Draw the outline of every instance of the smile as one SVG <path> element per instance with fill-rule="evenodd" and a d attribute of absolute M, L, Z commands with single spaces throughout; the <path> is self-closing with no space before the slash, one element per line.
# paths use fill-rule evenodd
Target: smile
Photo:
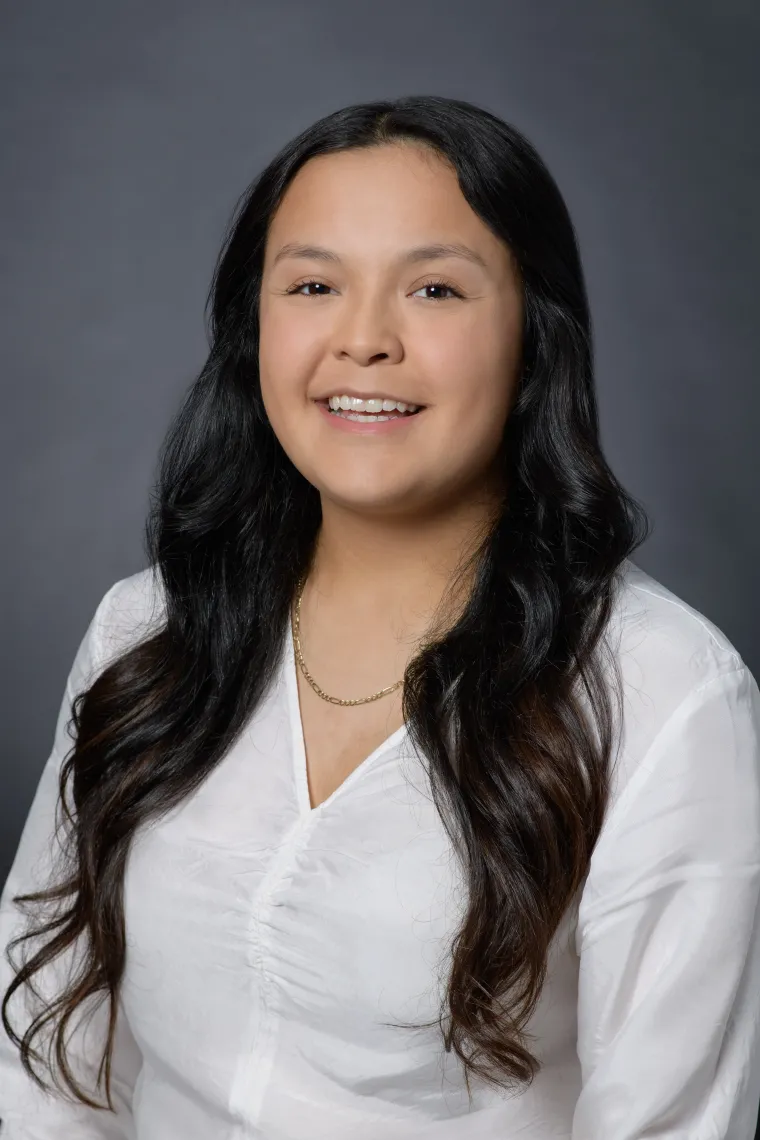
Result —
<path fill-rule="evenodd" d="M 362 398 L 345 395 L 336 395 L 328 398 L 326 402 L 332 414 L 344 419 L 362 423 L 381 422 L 414 414 L 420 409 L 420 405 L 389 398 L 374 397 Z"/>

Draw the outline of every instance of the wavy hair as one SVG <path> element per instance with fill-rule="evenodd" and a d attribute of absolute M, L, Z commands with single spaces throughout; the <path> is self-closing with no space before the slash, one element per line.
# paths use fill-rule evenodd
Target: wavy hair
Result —
<path fill-rule="evenodd" d="M 258 367 L 258 303 L 268 226 L 296 171 L 313 156 L 401 142 L 430 147 L 454 168 L 463 197 L 488 227 L 510 247 L 520 268 L 524 301 L 522 374 L 515 403 L 505 425 L 499 458 L 507 489 L 501 509 L 477 548 L 472 585 L 458 618 L 416 654 L 404 674 L 403 709 L 410 736 L 424 761 L 434 801 L 464 870 L 468 896 L 461 928 L 456 932 L 439 1019 L 444 1047 L 460 1056 L 468 1089 L 473 1074 L 496 1087 L 531 1081 L 540 1067 L 524 1032 L 545 982 L 550 941 L 584 880 L 608 802 L 621 682 L 616 663 L 610 685 L 606 631 L 622 564 L 650 532 L 647 514 L 614 477 L 601 451 L 593 371 L 591 321 L 576 235 L 560 190 L 534 148 L 518 130 L 471 103 L 431 95 L 351 105 L 316 122 L 283 148 L 254 181 L 236 206 L 215 270 L 209 298 L 210 352 L 164 439 L 146 532 L 149 559 L 160 575 L 166 605 L 160 628 L 115 659 L 73 703 L 74 744 L 60 770 L 60 799 L 71 793 L 68 874 L 47 890 L 15 897 L 23 905 L 56 903 L 59 911 L 11 943 L 38 936 L 48 939 L 18 971 L 2 1002 L 2 1019 L 34 1080 L 32 1040 L 47 1027 L 66 1090 L 83 1103 L 100 1107 L 74 1077 L 66 1058 L 65 1031 L 76 1009 L 90 997 L 110 1000 L 109 1032 L 98 1076 L 111 1108 L 110 1063 L 125 956 L 124 871 L 131 839 L 138 826 L 167 812 L 197 788 L 227 754 L 275 675 L 297 581 L 309 568 L 321 520 L 320 495 L 291 463 L 273 432 L 262 404 Z M 9 1023 L 6 1006 L 13 992 L 81 939 L 86 951 L 70 986 L 47 1004 L 20 1038 Z"/>

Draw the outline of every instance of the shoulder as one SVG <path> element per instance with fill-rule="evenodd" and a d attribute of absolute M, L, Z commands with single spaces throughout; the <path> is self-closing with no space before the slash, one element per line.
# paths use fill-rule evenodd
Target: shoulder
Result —
<path fill-rule="evenodd" d="M 152 566 L 115 582 L 102 598 L 97 608 L 92 624 L 95 663 L 98 668 L 104 668 L 108 663 L 131 647 L 157 631 L 163 623 L 165 614 L 165 603 L 163 587 L 156 568 Z"/>
<path fill-rule="evenodd" d="M 610 643 L 617 659 L 623 687 L 623 720 L 617 789 L 618 794 L 668 725 L 677 722 L 676 714 L 725 693 L 727 701 L 737 683 L 752 684 L 753 679 L 739 652 L 722 630 L 706 616 L 630 560 L 626 560 L 620 571 L 614 612 L 610 624 Z"/>
<path fill-rule="evenodd" d="M 621 666 L 631 685 L 642 685 L 667 692 L 669 701 L 679 701 L 696 687 L 708 683 L 718 675 L 744 666 L 741 655 L 723 631 L 710 619 L 630 560 L 626 560 L 620 571 L 615 614 L 610 627 Z"/>
<path fill-rule="evenodd" d="M 611 794 L 580 901 L 577 948 L 587 945 L 592 928 L 599 933 L 607 923 L 637 922 L 648 904 L 653 916 L 666 914 L 671 905 L 663 889 L 708 889 L 719 875 L 728 891 L 734 871 L 737 881 L 748 881 L 747 868 L 756 876 L 760 855 L 760 689 L 736 648 L 716 624 L 630 561 L 623 569 L 614 617 L 616 651 L 623 683 L 622 729 L 613 759 Z"/>

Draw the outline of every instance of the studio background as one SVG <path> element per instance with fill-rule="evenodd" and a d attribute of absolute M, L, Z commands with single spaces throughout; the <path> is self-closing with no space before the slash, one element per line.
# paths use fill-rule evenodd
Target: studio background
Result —
<path fill-rule="evenodd" d="M 118 5 L 86 0 L 27 0 L 1 6 L 0 75 L 2 267 L 0 461 L 3 499 L 0 808 L 0 880 L 4 881 L 49 748 L 68 669 L 98 600 L 113 582 L 144 567 L 143 525 L 158 449 L 171 414 L 205 358 L 204 302 L 224 228 L 238 195 L 285 141 L 320 116 L 350 102 L 431 92 L 472 100 L 512 122 L 534 142 L 560 185 L 578 230 L 594 320 L 598 387 L 605 450 L 618 476 L 649 510 L 656 530 L 634 560 L 721 627 L 760 677 L 760 459 L 760 323 L 757 318 L 760 179 L 760 6 L 735 0 L 546 1 L 387 0 L 380 6 L 349 0 L 181 0 L 136 0 Z"/>

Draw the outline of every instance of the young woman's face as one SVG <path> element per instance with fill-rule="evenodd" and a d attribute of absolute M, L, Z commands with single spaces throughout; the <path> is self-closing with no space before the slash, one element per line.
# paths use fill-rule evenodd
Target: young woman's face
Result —
<path fill-rule="evenodd" d="M 519 275 L 509 250 L 474 213 L 460 191 L 454 172 L 434 151 L 416 145 L 401 144 L 341 152 L 309 160 L 297 173 L 273 218 L 267 240 L 260 303 L 260 372 L 263 399 L 272 427 L 292 462 L 325 498 L 353 509 L 396 514 L 433 510 L 489 487 L 495 456 L 515 392 L 521 355 L 522 297 Z M 338 414 L 329 407 L 342 397 L 374 401 L 368 405 L 344 405 Z M 400 413 L 396 402 L 420 409 Z"/>

